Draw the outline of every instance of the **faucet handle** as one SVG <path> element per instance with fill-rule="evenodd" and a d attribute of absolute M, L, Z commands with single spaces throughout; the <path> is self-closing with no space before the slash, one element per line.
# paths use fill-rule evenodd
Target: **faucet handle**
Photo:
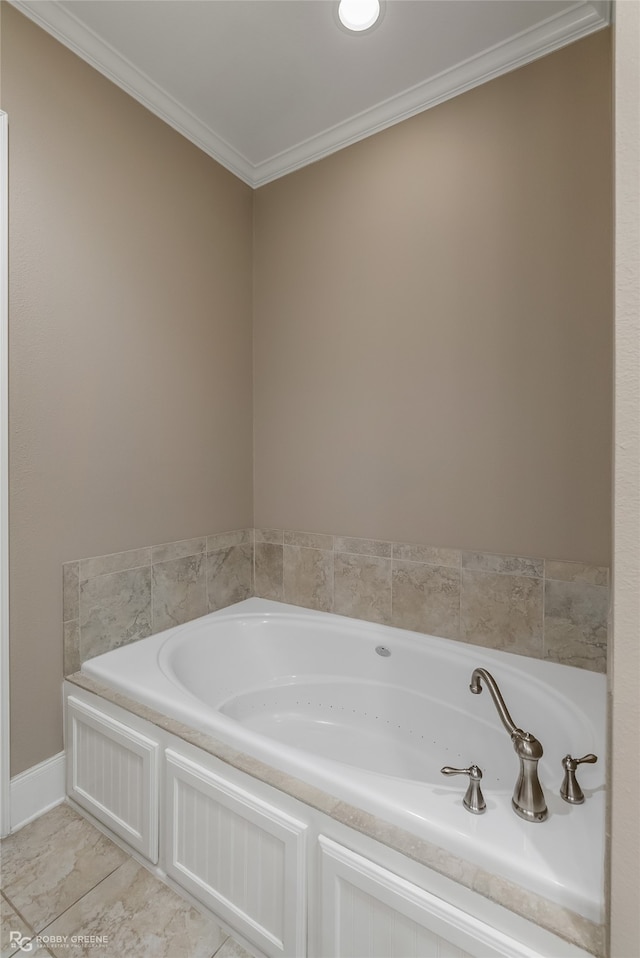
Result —
<path fill-rule="evenodd" d="M 575 772 L 578 765 L 585 763 L 592 764 L 597 762 L 597 755 L 590 753 L 581 758 L 577 759 L 567 754 L 562 761 L 562 765 L 565 771 L 564 779 L 560 791 L 560 795 L 563 800 L 572 804 L 582 804 L 585 800 L 583 791 L 577 781 Z"/>
<path fill-rule="evenodd" d="M 473 765 L 468 768 L 463 769 L 446 766 L 441 769 L 441 773 L 446 775 L 465 774 L 469 776 L 470 780 L 467 790 L 463 799 L 463 805 L 469 811 L 474 814 L 480 814 L 484 812 L 486 808 L 486 804 L 481 789 L 480 784 L 482 777 L 482 771 L 477 765 Z"/>

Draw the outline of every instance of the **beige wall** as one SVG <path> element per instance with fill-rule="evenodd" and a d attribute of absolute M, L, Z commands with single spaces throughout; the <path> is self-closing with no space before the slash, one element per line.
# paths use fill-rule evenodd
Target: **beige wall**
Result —
<path fill-rule="evenodd" d="M 603 31 L 258 190 L 255 197 L 254 426 L 255 524 L 607 564 L 610 558 L 611 341 L 612 337 L 610 31 Z"/>
<path fill-rule="evenodd" d="M 606 31 L 258 191 L 256 198 L 256 523 L 608 562 L 609 558 L 610 289 L 609 52 Z M 248 189 L 2 2 L 2 105 L 11 118 L 11 561 L 13 774 L 60 749 L 60 564 L 67 559 L 251 523 L 249 235 L 252 199 Z M 637 723 L 637 604 L 637 540 L 632 540 L 629 516 L 637 518 L 636 451 L 618 457 L 616 644 L 614 661 L 613 958 L 637 954 L 638 823 L 631 803 L 639 769 L 627 761 Z M 620 127 L 618 179 L 637 214 L 637 4 L 620 4 L 628 42 L 620 55 L 618 107 L 628 118 Z M 619 351 L 619 430 L 637 428 L 637 354 Z M 637 220 L 619 229 L 621 282 L 637 269 Z M 628 288 L 617 309 L 628 344 L 636 344 L 633 291 Z"/>
<path fill-rule="evenodd" d="M 610 54 L 607 30 L 252 193 L 245 186 L 15 11 L 3 3 L 2 100 L 11 122 L 11 590 L 12 754 L 14 775 L 61 748 L 59 684 L 62 668 L 60 565 L 72 559 L 251 525 L 251 269 L 254 262 L 255 524 L 607 564 L 609 560 L 611 365 Z"/>
<path fill-rule="evenodd" d="M 3 4 L 2 63 L 3 107 L 10 116 L 10 440 L 11 678 L 13 774 L 33 765 L 61 749 L 61 570 L 63 561 L 252 525 L 251 410 L 251 190 L 9 6 Z"/>
<path fill-rule="evenodd" d="M 640 3 L 621 3 L 617 5 L 615 33 L 616 191 L 616 370 L 613 629 L 614 640 L 609 656 L 609 680 L 612 700 L 610 782 L 611 870 L 611 913 L 610 958 L 636 958 L 640 953 L 640 917 L 637 892 L 640 886 L 640 768 L 638 760 L 640 649 L 640 206 L 640 114 L 637 103 L 640 86 Z"/>

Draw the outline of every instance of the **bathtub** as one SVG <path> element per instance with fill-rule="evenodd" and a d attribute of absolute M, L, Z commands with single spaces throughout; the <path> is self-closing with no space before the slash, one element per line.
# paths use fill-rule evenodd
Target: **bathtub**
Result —
<path fill-rule="evenodd" d="M 440 847 L 453 854 L 600 924 L 604 919 L 605 725 L 605 677 L 583 670 L 257 598 L 251 599 L 84 662 L 83 674 L 154 709 Z M 540 740 L 545 751 L 538 768 L 550 815 L 541 823 L 526 822 L 515 815 L 510 803 L 520 764 L 487 688 L 477 696 L 468 690 L 472 672 L 478 666 L 493 673 L 515 722 Z M 584 805 L 568 805 L 559 797 L 565 754 L 580 757 L 591 751 L 598 756 L 597 764 L 579 766 L 578 777 L 586 798 Z M 461 804 L 468 782 L 467 776 L 444 777 L 442 766 L 467 767 L 473 763 L 482 768 L 486 812 L 473 816 Z"/>

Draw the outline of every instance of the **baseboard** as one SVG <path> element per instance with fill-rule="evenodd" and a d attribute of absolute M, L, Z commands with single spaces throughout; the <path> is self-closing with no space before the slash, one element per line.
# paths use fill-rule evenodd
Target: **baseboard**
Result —
<path fill-rule="evenodd" d="M 10 782 L 10 807 L 11 833 L 16 831 L 65 799 L 65 753 L 61 752 L 12 778 Z"/>

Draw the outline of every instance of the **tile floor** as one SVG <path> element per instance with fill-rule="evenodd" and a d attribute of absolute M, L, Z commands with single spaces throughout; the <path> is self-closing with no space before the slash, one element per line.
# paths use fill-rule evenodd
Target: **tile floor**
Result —
<path fill-rule="evenodd" d="M 0 843 L 0 905 L 1 919 L 0 958 L 24 954 L 36 958 L 86 958 L 252 958 L 243 948 L 210 918 L 182 899 L 66 804 L 61 804 Z"/>

